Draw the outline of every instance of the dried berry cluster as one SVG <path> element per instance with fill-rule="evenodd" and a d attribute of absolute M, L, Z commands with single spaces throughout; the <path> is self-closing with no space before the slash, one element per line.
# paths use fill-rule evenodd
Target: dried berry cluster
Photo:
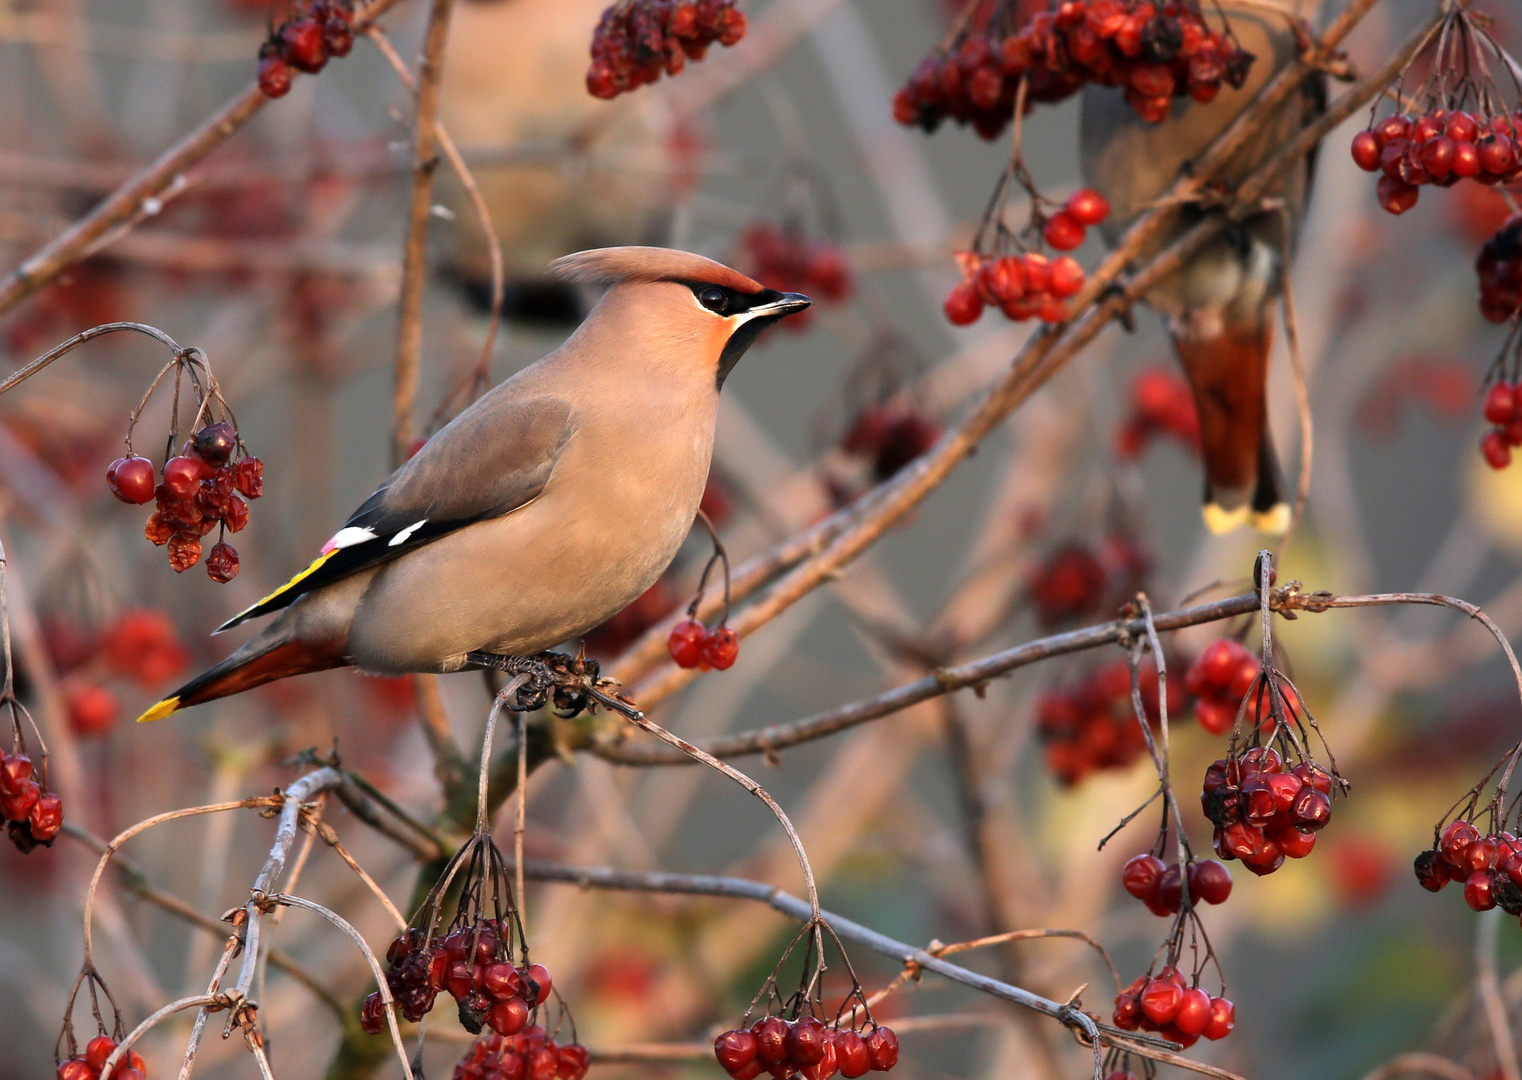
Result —
<path fill-rule="evenodd" d="M 1484 317 L 1493 322 L 1502 323 L 1512 319 L 1522 310 L 1522 213 L 1508 219 L 1483 246 L 1476 263 L 1480 286 L 1480 308 Z"/>
<path fill-rule="evenodd" d="M 591 42 L 592 62 L 586 76 L 587 89 L 595 98 L 608 99 L 658 81 L 663 73 L 674 76 L 683 70 L 687 60 L 702 61 L 713 42 L 732 47 L 745 37 L 748 27 L 747 16 L 734 6 L 734 0 L 619 0 L 604 10 Z"/>
<path fill-rule="evenodd" d="M 1081 291 L 1087 276 L 1081 265 L 1068 255 L 1052 259 L 1039 252 L 1008 254 L 982 254 L 975 250 L 958 254 L 964 279 L 951 290 L 944 304 L 944 314 L 953 325 L 964 326 L 977 321 L 987 307 L 997 308 L 1008 318 L 1019 323 L 1035 317 L 1045 322 L 1061 322 L 1068 317 L 1066 299 Z M 1069 198 L 1063 208 L 1045 219 L 1041 229 L 1042 238 L 1056 250 L 1072 250 L 1083 244 L 1088 226 L 1099 224 L 1110 212 L 1105 198 L 1089 189 L 1080 189 Z"/>
<path fill-rule="evenodd" d="M 1176 967 L 1170 965 L 1163 968 L 1156 977 L 1140 976 L 1115 999 L 1114 1025 L 1125 1030 L 1141 1030 L 1155 1032 L 1186 1047 L 1192 1046 L 1201 1036 L 1211 1040 L 1219 1040 L 1231 1033 L 1235 1023 L 1234 1003 L 1223 997 L 1213 997 L 1196 983 L 1190 987 Z"/>
<path fill-rule="evenodd" d="M 117 1041 L 103 1034 L 91 1039 L 83 1052 L 61 1062 L 57 1069 L 57 1080 L 100 1080 L 102 1069 L 118 1045 Z M 146 1068 L 144 1061 L 135 1049 L 129 1048 L 111 1074 L 111 1080 L 145 1080 Z"/>
<path fill-rule="evenodd" d="M 1144 852 L 1127 861 L 1122 870 L 1122 883 L 1127 892 L 1144 903 L 1152 913 L 1161 917 L 1177 914 L 1183 905 L 1183 882 L 1177 863 L 1166 865 L 1154 854 Z M 1224 864 L 1215 860 L 1191 861 L 1187 865 L 1188 894 L 1191 904 L 1202 902 L 1214 905 L 1222 903 L 1230 896 L 1233 882 L 1229 871 Z"/>
<path fill-rule="evenodd" d="M 1152 367 L 1138 374 L 1131 384 L 1128 413 L 1116 435 L 1115 453 L 1123 462 L 1140 460 L 1151 440 L 1160 436 L 1172 438 L 1192 452 L 1198 452 L 1200 439 L 1199 418 L 1193 394 L 1187 382 L 1170 368 Z"/>
<path fill-rule="evenodd" d="M 717 1060 L 733 1080 L 752 1080 L 765 1070 L 776 1080 L 787 1080 L 800 1074 L 807 1080 L 828 1080 L 838 1072 L 846 1078 L 857 1078 L 870 1071 L 890 1071 L 899 1059 L 898 1039 L 890 1027 L 874 1024 L 868 1029 L 841 1028 L 838 1023 L 826 1026 L 810 1014 L 793 1022 L 778 1016 L 765 1016 L 747 1029 L 735 1029 L 722 1033 L 713 1044 Z"/>
<path fill-rule="evenodd" d="M 1158 4 L 1148 0 L 1063 0 L 1021 24 L 1019 0 L 979 0 L 961 34 L 922 62 L 892 102 L 897 121 L 932 132 L 946 117 L 971 126 L 985 139 L 997 138 L 1012 117 L 1022 78 L 1027 80 L 1027 102 L 1058 102 L 1088 83 L 1122 88 L 1127 101 L 1143 119 L 1156 124 L 1168 114 L 1173 98 L 1186 95 L 1202 103 L 1215 99 L 1223 83 L 1241 88 L 1254 58 L 1238 46 L 1228 30 L 1212 30 L 1204 21 L 1196 4 L 1181 2 Z"/>
<path fill-rule="evenodd" d="M 129 456 L 115 460 L 107 470 L 107 483 L 113 493 L 124 502 L 139 504 L 156 499 L 156 510 L 147 523 L 144 534 L 156 546 L 167 546 L 171 568 L 180 573 L 201 561 L 201 538 L 215 529 L 236 533 L 248 523 L 249 509 L 246 500 L 261 497 L 263 484 L 263 464 L 257 457 L 245 456 L 234 463 L 232 455 L 243 447 L 235 429 L 229 423 L 215 423 L 202 428 L 182 446 L 181 454 L 165 461 L 161 482 L 155 486 L 153 463 L 147 458 Z M 225 584 L 239 573 L 239 557 L 234 547 L 220 540 L 206 556 L 207 574 L 214 580 Z"/>
<path fill-rule="evenodd" d="M 1416 856 L 1414 867 L 1418 882 L 1430 892 L 1440 891 L 1450 880 L 1462 883 L 1465 902 L 1475 911 L 1485 911 L 1499 906 L 1510 915 L 1522 915 L 1522 843 L 1512 832 L 1500 831 L 1483 836 L 1471 821 L 1460 819 L 1449 823 L 1431 849 Z"/>
<path fill-rule="evenodd" d="M 443 937 L 429 941 L 419 929 L 409 929 L 395 939 L 387 951 L 387 985 L 405 1020 L 418 1023 L 432 1008 L 439 992 L 446 991 L 456 1000 L 461 1024 L 474 1034 L 487 1025 L 500 1036 L 513 1036 L 524 1030 L 533 1009 L 549 998 L 552 978 L 541 964 L 516 968 L 510 961 L 510 935 L 499 920 L 484 920 L 476 925 L 458 928 Z M 362 1004 L 361 1027 L 370 1034 L 379 1034 L 385 1026 L 385 1006 L 379 991 L 371 993 Z"/>
<path fill-rule="evenodd" d="M 1304 858 L 1313 849 L 1318 832 L 1329 823 L 1334 775 L 1308 759 L 1286 769 L 1279 753 L 1270 746 L 1257 746 L 1239 756 L 1216 760 L 1206 771 L 1201 796 L 1203 812 L 1215 827 L 1213 848 L 1223 860 L 1240 859 L 1252 873 L 1262 876 L 1281 868 L 1286 858 Z"/>
<path fill-rule="evenodd" d="M 1351 148 L 1354 161 L 1366 171 L 1383 173 L 1376 188 L 1379 205 L 1391 214 L 1400 215 L 1416 205 L 1421 186 L 1449 187 L 1466 178 L 1487 185 L 1513 183 L 1522 178 L 1522 147 L 1517 137 L 1522 128 L 1522 111 L 1485 115 L 1459 109 L 1436 108 L 1419 115 L 1395 114 L 1355 136 Z"/>
<path fill-rule="evenodd" d="M 583 1080 L 591 1063 L 587 1048 L 576 1042 L 560 1045 L 537 1023 L 513 1035 L 488 1034 L 475 1041 L 454 1069 L 453 1080 Z"/>
<path fill-rule="evenodd" d="M 1131 766 L 1147 748 L 1133 708 L 1129 665 L 1123 660 L 1097 668 L 1078 686 L 1045 692 L 1037 703 L 1037 732 L 1046 747 L 1046 765 L 1057 780 L 1064 785 L 1074 785 L 1095 771 Z M 1151 721 L 1157 722 L 1158 681 L 1155 667 L 1148 665 L 1140 669 L 1142 694 Z M 1168 687 L 1170 715 L 1184 706 L 1184 695 L 1173 680 Z"/>
<path fill-rule="evenodd" d="M 0 754 L 0 818 L 8 822 L 8 832 L 11 839 L 22 852 L 29 852 L 39 844 L 50 846 L 61 828 L 63 817 L 61 801 L 57 795 L 47 791 L 34 777 L 33 762 L 24 752 Z"/>
<path fill-rule="evenodd" d="M 942 428 L 924 409 L 901 395 L 888 400 L 864 406 L 855 414 L 840 441 L 840 449 L 849 456 L 864 460 L 874 483 L 882 483 L 929 449 L 941 436 Z"/>
<path fill-rule="evenodd" d="M 668 638 L 668 652 L 674 662 L 683 669 L 726 670 L 737 660 L 740 639 L 733 629 L 722 623 L 710 630 L 700 620 L 689 618 L 676 623 Z"/>
<path fill-rule="evenodd" d="M 1056 547 L 1033 571 L 1027 587 L 1043 628 L 1050 628 L 1094 614 L 1104 606 L 1107 599 L 1119 603 L 1121 598 L 1132 596 L 1141 587 L 1151 567 L 1151 557 L 1132 537 L 1123 532 L 1115 532 L 1105 538 L 1097 549 L 1082 540 L 1069 540 Z"/>
<path fill-rule="evenodd" d="M 274 28 L 260 49 L 257 81 L 262 93 L 271 98 L 282 97 L 290 91 L 295 70 L 311 74 L 319 73 L 330 58 L 347 56 L 353 45 L 353 12 L 350 0 L 308 0 L 303 11 Z"/>
<path fill-rule="evenodd" d="M 54 616 L 43 620 L 44 642 L 55 669 L 63 678 L 61 688 L 71 729 L 82 738 L 99 737 L 111 729 L 119 712 L 117 695 L 107 681 L 114 679 L 128 680 L 145 690 L 155 690 L 189 664 L 189 653 L 179 641 L 168 613 L 151 609 L 131 609 L 97 632 Z"/>
<path fill-rule="evenodd" d="M 1230 639 L 1220 639 L 1207 645 L 1187 671 L 1185 678 L 1186 689 L 1196 697 L 1195 714 L 1201 726 L 1212 734 L 1221 735 L 1230 730 L 1234 724 L 1240 704 L 1250 691 L 1261 670 L 1260 660 L 1238 642 Z"/>
<path fill-rule="evenodd" d="M 800 291 L 819 301 L 838 303 L 849 299 L 853 288 L 853 278 L 843 250 L 836 242 L 810 240 L 797 230 L 777 227 L 767 223 L 756 223 L 747 228 L 740 239 L 754 277 L 764 285 L 782 291 Z M 812 315 L 811 310 L 805 310 L 784 321 L 782 326 L 801 331 L 808 326 Z"/>

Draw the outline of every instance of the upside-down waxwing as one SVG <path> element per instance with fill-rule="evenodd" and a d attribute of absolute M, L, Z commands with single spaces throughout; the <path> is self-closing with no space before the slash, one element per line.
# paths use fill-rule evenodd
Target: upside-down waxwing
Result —
<path fill-rule="evenodd" d="M 661 248 L 629 247 L 586 251 L 557 260 L 553 268 L 563 281 L 609 285 L 595 309 L 561 347 L 495 387 L 444 427 L 360 506 L 309 566 L 281 588 L 222 625 L 217 633 L 264 614 L 280 612 L 256 637 L 142 715 L 144 721 L 288 676 L 350 665 L 371 673 L 450 672 L 467 667 L 470 652 L 525 657 L 578 637 L 642 595 L 669 565 L 694 521 L 710 467 L 719 391 L 730 370 L 766 326 L 811 304 L 806 296 L 769 290 L 743 274 L 698 255 Z"/>
<path fill-rule="evenodd" d="M 1283 207 L 1256 214 L 1223 233 L 1144 297 L 1164 317 L 1193 393 L 1199 416 L 1205 475 L 1204 520 L 1212 532 L 1226 532 L 1249 520 L 1263 532 L 1282 533 L 1291 520 L 1267 416 L 1267 379 L 1274 309 L 1285 251 L 1290 250 L 1306 201 L 1314 162 L 1310 159 L 1290 170 L 1270 196 Z M 1206 7 L 1206 18 L 1218 27 L 1224 17 L 1241 47 L 1256 58 L 1241 89 L 1225 86 L 1208 105 L 1180 98 L 1160 124 L 1145 123 L 1115 89 L 1090 86 L 1084 92 L 1081 126 L 1082 165 L 1085 181 L 1108 199 L 1113 210 L 1104 230 L 1111 244 L 1247 106 L 1266 83 L 1296 56 L 1295 22 L 1315 7 L 1314 0 L 1254 0 L 1250 5 L 1226 0 Z M 1219 177 L 1229 186 L 1244 180 L 1324 107 L 1324 80 L 1313 75 L 1230 161 Z M 1172 227 L 1140 254 L 1145 261 L 1214 210 L 1185 206 Z"/>
<path fill-rule="evenodd" d="M 563 252 L 584 248 L 661 242 L 667 234 L 673 195 L 673 161 L 655 109 L 611 105 L 591 96 L 586 89 L 589 41 L 608 0 L 490 0 L 454 5 L 440 92 L 440 118 L 467 155 L 503 253 L 507 282 L 505 312 L 510 318 L 547 323 L 575 323 L 582 314 L 578 293 L 543 272 L 550 260 Z M 438 230 L 443 264 L 449 277 L 484 308 L 490 299 L 489 257 L 485 236 L 473 205 L 451 175 L 438 184 L 438 197 L 453 219 Z"/>

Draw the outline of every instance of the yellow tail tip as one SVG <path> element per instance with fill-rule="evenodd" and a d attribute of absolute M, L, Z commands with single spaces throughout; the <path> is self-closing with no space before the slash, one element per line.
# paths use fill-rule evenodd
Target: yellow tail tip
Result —
<path fill-rule="evenodd" d="M 1251 516 L 1253 526 L 1261 532 L 1276 536 L 1284 535 L 1288 530 L 1293 518 L 1292 508 L 1288 504 L 1280 502 L 1267 512 L 1254 512 Z"/>
<path fill-rule="evenodd" d="M 1232 510 L 1226 510 L 1216 503 L 1210 502 L 1204 505 L 1202 512 L 1206 527 L 1212 534 L 1221 535 L 1232 531 L 1247 522 L 1250 510 L 1244 505 Z"/>
<path fill-rule="evenodd" d="M 159 702 L 136 719 L 138 723 L 152 722 L 164 718 L 180 709 L 180 699 L 177 695 Z"/>

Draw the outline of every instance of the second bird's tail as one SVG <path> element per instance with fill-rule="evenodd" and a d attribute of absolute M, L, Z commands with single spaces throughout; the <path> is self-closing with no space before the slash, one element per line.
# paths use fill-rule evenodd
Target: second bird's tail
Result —
<path fill-rule="evenodd" d="M 1174 334 L 1174 344 L 1192 389 L 1199 417 L 1205 476 L 1204 520 L 1213 533 L 1225 533 L 1248 521 L 1261 531 L 1278 534 L 1287 530 L 1292 512 L 1283 495 L 1283 483 L 1267 420 L 1267 372 L 1272 333 L 1270 324 L 1265 322 L 1226 324 L 1217 332 L 1204 336 Z"/>

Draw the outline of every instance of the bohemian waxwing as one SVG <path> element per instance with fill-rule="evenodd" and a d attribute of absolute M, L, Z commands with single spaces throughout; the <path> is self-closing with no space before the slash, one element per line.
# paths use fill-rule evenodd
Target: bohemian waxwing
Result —
<path fill-rule="evenodd" d="M 1291 247 L 1306 201 L 1313 162 L 1290 170 L 1270 198 L 1281 200 L 1282 210 L 1269 210 L 1227 230 L 1144 298 L 1163 314 L 1192 390 L 1199 416 L 1205 473 L 1205 522 L 1212 532 L 1226 532 L 1248 520 L 1265 532 L 1282 533 L 1291 519 L 1267 418 L 1267 379 L 1274 301 L 1278 294 L 1283 253 Z M 1226 85 L 1209 105 L 1181 98 L 1161 123 L 1150 124 L 1140 119 L 1115 88 L 1088 87 L 1084 94 L 1081 124 L 1082 167 L 1086 182 L 1108 198 L 1113 211 L 1104 228 L 1107 241 L 1114 245 L 1131 221 L 1148 208 L 1296 53 L 1295 20 L 1313 13 L 1314 0 L 1254 0 L 1249 5 L 1226 0 L 1206 7 L 1206 17 L 1216 25 L 1224 16 L 1241 47 L 1256 57 L 1245 85 L 1237 91 Z M 1324 107 L 1324 84 L 1312 76 L 1231 161 L 1220 176 L 1229 186 L 1246 178 Z M 1144 260 L 1164 248 L 1211 210 L 1185 207 L 1173 226 L 1140 255 Z"/>
<path fill-rule="evenodd" d="M 595 309 L 560 348 L 501 383 L 460 414 L 387 479 L 324 546 L 315 561 L 283 587 L 225 623 L 217 633 L 276 610 L 277 618 L 240 649 L 143 714 L 143 721 L 295 674 L 351 665 L 372 673 L 453 672 L 467 666 L 470 652 L 524 657 L 576 638 L 638 598 L 669 565 L 694 521 L 710 467 L 719 391 L 729 371 L 766 326 L 811 304 L 806 296 L 769 290 L 747 276 L 698 255 L 661 248 L 625 247 L 581 252 L 558 260 L 553 267 L 563 281 L 610 285 Z"/>

